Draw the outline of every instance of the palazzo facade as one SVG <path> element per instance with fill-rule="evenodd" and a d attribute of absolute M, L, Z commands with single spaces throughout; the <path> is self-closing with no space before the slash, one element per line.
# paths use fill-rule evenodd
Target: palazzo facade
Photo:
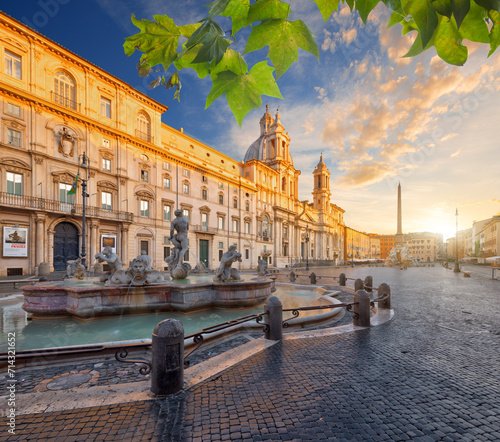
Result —
<path fill-rule="evenodd" d="M 143 252 L 149 254 L 156 269 L 163 270 L 172 246 L 168 238 L 175 209 L 180 208 L 189 219 L 190 264 L 215 268 L 228 246 L 235 243 L 242 254 L 241 268 L 255 268 L 260 257 L 276 267 L 289 266 L 303 259 L 326 260 L 339 265 L 343 260 L 344 236 L 343 209 L 330 202 L 329 173 L 321 157 L 315 170 L 312 202 L 298 200 L 299 170 L 295 170 L 290 150 L 290 138 L 281 123 L 279 112 L 273 118 L 267 109 L 260 123 L 260 136 L 249 148 L 243 161 L 237 161 L 161 122 L 161 116 L 168 108 L 134 89 L 124 82 L 5 14 L 0 13 L 0 237 L 2 244 L 0 259 L 0 275 L 36 274 L 40 263 L 47 263 L 51 270 L 65 270 L 67 259 L 74 259 L 81 254 L 83 231 L 83 208 L 82 179 L 87 184 L 85 202 L 85 243 L 88 266 L 92 269 L 95 254 L 105 245 L 112 245 L 125 264 Z M 75 181 L 79 184 L 74 195 L 68 193 Z"/>

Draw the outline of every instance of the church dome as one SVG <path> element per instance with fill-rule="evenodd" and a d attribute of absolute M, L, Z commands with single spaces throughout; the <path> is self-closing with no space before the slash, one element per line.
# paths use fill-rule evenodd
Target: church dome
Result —
<path fill-rule="evenodd" d="M 247 150 L 243 162 L 245 163 L 249 161 L 254 159 L 258 160 L 262 160 L 261 156 L 264 140 L 264 135 L 261 135 L 258 139 L 253 142 Z"/>

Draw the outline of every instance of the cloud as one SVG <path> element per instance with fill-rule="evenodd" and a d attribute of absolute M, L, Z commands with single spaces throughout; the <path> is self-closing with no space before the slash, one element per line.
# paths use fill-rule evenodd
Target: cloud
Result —
<path fill-rule="evenodd" d="M 450 158 L 453 158 L 459 156 L 462 151 L 462 150 L 460 147 L 459 149 L 455 151 L 455 152 L 450 155 Z"/>

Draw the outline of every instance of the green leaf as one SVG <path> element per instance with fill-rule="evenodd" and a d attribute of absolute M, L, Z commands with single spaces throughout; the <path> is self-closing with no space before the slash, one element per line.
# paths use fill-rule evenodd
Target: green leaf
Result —
<path fill-rule="evenodd" d="M 355 7 L 359 14 L 362 20 L 366 25 L 366 21 L 369 14 L 381 0 L 356 0 Z"/>
<path fill-rule="evenodd" d="M 416 31 L 418 32 L 418 28 L 414 20 L 412 19 L 405 20 L 407 19 L 405 19 L 402 24 L 403 25 L 402 34 L 403 35 L 405 35 L 409 33 L 409 32 Z"/>
<path fill-rule="evenodd" d="M 161 84 L 164 85 L 167 90 L 173 87 L 176 87 L 176 91 L 174 94 L 174 99 L 177 99 L 180 103 L 180 92 L 182 85 L 179 78 L 178 72 L 176 71 L 167 81 L 163 76 L 162 79 Z"/>
<path fill-rule="evenodd" d="M 401 0 L 383 0 L 384 3 L 387 8 L 404 16 L 405 15 L 401 4 Z"/>
<path fill-rule="evenodd" d="M 450 0 L 432 0 L 432 5 L 435 11 L 440 14 L 449 18 L 451 18 L 453 12 L 452 9 L 451 5 Z"/>
<path fill-rule="evenodd" d="M 348 5 L 349 6 L 351 11 L 355 10 L 354 9 L 354 0 L 345 0 Z"/>
<path fill-rule="evenodd" d="M 451 7 L 453 11 L 453 14 L 457 24 L 457 29 L 459 29 L 465 17 L 469 11 L 470 7 L 470 0 L 450 0 Z"/>
<path fill-rule="evenodd" d="M 248 74 L 238 75 L 230 71 L 221 71 L 213 81 L 213 85 L 206 101 L 206 109 L 210 106 L 214 100 L 225 94 L 227 102 L 237 121 L 240 126 L 246 114 L 252 110 L 261 107 L 262 103 L 261 95 L 265 95 L 278 98 L 282 98 L 281 94 L 273 74 L 274 69 L 264 61 L 257 63 Z"/>
<path fill-rule="evenodd" d="M 139 76 L 142 78 L 147 77 L 151 72 L 152 71 L 152 67 L 146 62 L 140 59 L 136 67 L 138 71 Z"/>
<path fill-rule="evenodd" d="M 268 20 L 254 27 L 249 37 L 245 48 L 244 53 L 248 53 L 269 46 L 269 51 L 268 55 L 275 67 L 278 79 L 288 69 L 293 62 L 298 60 L 298 47 L 313 54 L 319 59 L 319 49 L 314 39 L 314 35 L 304 23 L 300 20 L 295 21 L 279 20 Z"/>
<path fill-rule="evenodd" d="M 193 33 L 201 26 L 201 23 L 194 23 L 196 24 L 191 24 L 180 26 L 178 28 L 181 35 L 186 38 L 190 38 Z"/>
<path fill-rule="evenodd" d="M 250 6 L 250 0 L 231 0 L 225 10 L 221 15 L 226 16 L 231 18 L 232 22 L 232 33 L 235 34 L 242 28 L 246 26 L 248 14 Z"/>
<path fill-rule="evenodd" d="M 500 44 L 500 14 L 498 11 L 490 10 L 488 14 L 489 18 L 493 21 L 493 25 L 489 36 L 490 50 L 488 54 L 488 57 L 492 55 Z"/>
<path fill-rule="evenodd" d="M 272 19 L 286 19 L 291 12 L 290 5 L 279 0 L 260 0 L 250 6 L 247 18 L 247 25 L 257 21 L 264 21 Z"/>
<path fill-rule="evenodd" d="M 474 0 L 474 2 L 483 7 L 488 11 L 494 10 L 500 12 L 500 0 Z"/>
<path fill-rule="evenodd" d="M 222 29 L 218 24 L 208 18 L 191 36 L 185 44 L 185 49 L 190 49 L 199 44 L 203 45 L 198 51 L 198 53 L 195 58 L 191 63 L 196 63 L 211 62 L 214 58 L 217 64 L 221 60 L 226 50 L 232 42 L 224 37 L 224 33 Z"/>
<path fill-rule="evenodd" d="M 434 37 L 434 45 L 439 56 L 441 58 L 446 62 L 453 65 L 461 66 L 467 61 L 468 51 L 466 47 L 462 45 L 461 38 L 453 19 L 452 21 L 443 16 L 439 16 L 439 24 L 436 29 Z"/>
<path fill-rule="evenodd" d="M 438 24 L 438 18 L 429 0 L 403 0 L 402 3 L 403 8 L 406 13 L 411 15 L 418 27 L 423 46 L 425 47 L 431 39 Z"/>
<path fill-rule="evenodd" d="M 422 45 L 420 34 L 417 34 L 417 36 L 408 52 L 403 56 L 403 58 L 416 56 L 428 49 L 433 45 L 433 41 L 431 40 L 424 49 Z"/>
<path fill-rule="evenodd" d="M 389 28 L 393 26 L 398 23 L 402 23 L 400 22 L 405 19 L 405 17 L 399 13 L 394 11 L 392 13 L 388 23 L 387 28 Z"/>
<path fill-rule="evenodd" d="M 461 38 L 480 43 L 489 43 L 490 40 L 488 27 L 484 19 L 484 9 L 472 1 L 470 5 L 470 10 L 464 19 L 459 29 L 459 33 Z"/>
<path fill-rule="evenodd" d="M 155 22 L 146 19 L 137 20 L 133 14 L 130 20 L 142 31 L 133 36 L 127 37 L 123 46 L 126 55 L 130 56 L 136 49 L 142 52 L 141 61 L 144 65 L 155 66 L 161 64 L 166 71 L 169 66 L 177 57 L 177 50 L 180 34 L 179 29 L 175 24 L 172 19 L 165 15 L 161 16 L 157 15 L 154 16 Z"/>
<path fill-rule="evenodd" d="M 316 3 L 325 23 L 326 23 L 328 19 L 334 11 L 338 9 L 339 4 L 339 0 L 314 0 L 315 4 Z"/>
<path fill-rule="evenodd" d="M 210 74 L 213 79 L 218 74 L 224 71 L 230 71 L 237 75 L 245 75 L 248 71 L 248 67 L 246 62 L 239 52 L 235 51 L 229 48 L 224 55 L 223 59 L 218 64 L 212 63 L 213 66 L 210 70 Z"/>
<path fill-rule="evenodd" d="M 203 45 L 198 45 L 193 47 L 189 49 L 186 49 L 184 44 L 184 49 L 177 59 L 174 63 L 175 68 L 179 70 L 186 68 L 190 68 L 194 69 L 197 73 L 199 78 L 205 78 L 209 73 L 209 62 L 193 63 L 193 61 L 197 56 L 200 49 Z"/>
<path fill-rule="evenodd" d="M 212 18 L 217 15 L 219 15 L 223 13 L 231 0 L 216 0 L 211 3 L 206 5 L 206 6 L 211 8 L 209 17 Z"/>

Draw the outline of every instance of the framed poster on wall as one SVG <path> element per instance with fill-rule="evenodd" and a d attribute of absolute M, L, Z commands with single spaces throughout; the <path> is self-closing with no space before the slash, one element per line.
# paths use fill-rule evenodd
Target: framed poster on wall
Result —
<path fill-rule="evenodd" d="M 4 226 L 3 235 L 3 257 L 27 257 L 28 255 L 27 243 L 28 233 L 28 228 L 12 227 Z"/>
<path fill-rule="evenodd" d="M 113 253 L 116 253 L 116 235 L 101 234 L 101 251 L 107 246 L 111 247 Z"/>

